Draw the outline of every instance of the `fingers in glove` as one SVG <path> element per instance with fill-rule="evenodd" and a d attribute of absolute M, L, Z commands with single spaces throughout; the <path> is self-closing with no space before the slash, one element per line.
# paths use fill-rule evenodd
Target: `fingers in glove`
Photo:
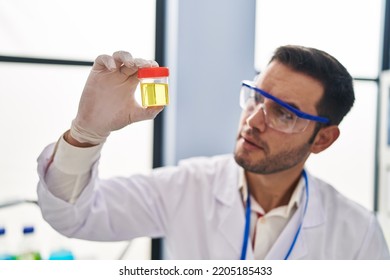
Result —
<path fill-rule="evenodd" d="M 134 58 L 134 59 L 127 56 L 128 53 L 124 52 L 119 52 L 118 51 L 116 60 L 118 64 L 118 60 L 119 61 L 123 63 L 123 64 L 120 69 L 120 71 L 124 74 L 128 76 L 130 76 L 134 74 L 138 71 L 138 68 L 149 67 L 157 67 L 159 66 L 157 62 L 152 60 L 148 60 L 140 58 Z"/>
<path fill-rule="evenodd" d="M 135 64 L 134 65 L 134 60 L 132 56 L 129 52 L 123 51 L 118 51 L 113 53 L 113 57 L 117 64 L 117 65 L 121 66 L 124 65 L 129 68 L 133 67 Z"/>
<path fill-rule="evenodd" d="M 123 51 L 118 51 L 113 54 L 113 56 L 118 67 L 120 67 L 120 72 L 128 76 L 134 75 L 137 71 L 138 70 L 138 66 L 136 65 L 135 60 L 129 52 Z"/>
<path fill-rule="evenodd" d="M 120 72 L 128 76 L 130 76 L 136 73 L 138 69 L 138 68 L 147 67 L 157 67 L 159 66 L 157 62 L 152 60 L 148 60 L 141 58 L 133 58 L 131 54 L 129 52 L 123 51 L 116 51 L 118 52 L 114 52 L 112 57 L 116 66 L 116 69 L 120 69 Z M 110 63 L 112 63 L 112 59 L 110 59 L 109 58 Z M 108 60 L 108 58 L 104 58 Z"/>
<path fill-rule="evenodd" d="M 146 60 L 141 58 L 135 58 L 132 62 L 133 66 L 129 68 L 127 65 L 123 65 L 120 70 L 123 73 L 128 76 L 134 75 L 138 70 L 138 68 L 149 67 L 158 67 L 158 63 L 154 61 L 150 60 Z"/>
<path fill-rule="evenodd" d="M 95 60 L 92 69 L 93 70 L 99 71 L 107 69 L 110 71 L 115 71 L 117 67 L 115 62 L 114 58 L 108 55 L 99 55 Z"/>
<path fill-rule="evenodd" d="M 157 62 L 152 60 L 148 60 L 140 58 L 136 58 L 134 59 L 134 63 L 138 68 L 151 67 L 157 67 L 159 66 Z"/>

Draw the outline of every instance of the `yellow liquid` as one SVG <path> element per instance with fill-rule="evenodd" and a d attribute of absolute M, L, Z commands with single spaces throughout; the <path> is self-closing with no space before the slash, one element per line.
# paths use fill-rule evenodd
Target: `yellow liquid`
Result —
<path fill-rule="evenodd" d="M 169 84 L 161 83 L 141 83 L 141 89 L 142 105 L 143 107 L 156 106 L 163 106 L 169 104 L 168 85 Z"/>

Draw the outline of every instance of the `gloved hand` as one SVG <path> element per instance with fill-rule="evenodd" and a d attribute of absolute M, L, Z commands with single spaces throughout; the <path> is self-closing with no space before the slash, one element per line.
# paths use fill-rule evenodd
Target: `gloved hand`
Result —
<path fill-rule="evenodd" d="M 158 113 L 162 111 L 163 107 L 152 107 L 144 108 L 137 103 L 134 94 L 139 81 L 137 77 L 138 68 L 147 67 L 158 67 L 157 62 L 138 58 L 133 58 L 130 53 L 122 51 L 117 51 L 112 56 L 106 55 L 101 55 L 97 57 L 87 80 L 80 101 L 77 116 L 72 122 L 70 134 L 74 139 L 81 143 L 99 144 L 105 141 L 111 131 L 118 130 L 134 122 L 151 119 L 155 118 Z"/>

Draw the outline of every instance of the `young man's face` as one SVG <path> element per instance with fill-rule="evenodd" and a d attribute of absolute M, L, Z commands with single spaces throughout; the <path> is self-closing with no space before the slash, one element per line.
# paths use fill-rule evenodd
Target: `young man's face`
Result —
<path fill-rule="evenodd" d="M 311 121 L 307 127 L 303 132 L 295 133 L 289 133 L 281 132 L 270 127 L 265 122 L 265 118 L 263 110 L 259 109 L 249 113 L 245 110 L 243 110 L 241 117 L 235 150 L 235 158 L 238 164 L 246 170 L 250 172 L 262 174 L 269 174 L 290 169 L 299 166 L 303 166 L 310 153 L 311 145 L 309 141 L 314 131 L 315 123 Z M 268 67 L 260 76 L 256 83 L 256 87 L 265 91 L 303 112 L 313 115 L 318 115 L 315 107 L 322 96 L 324 89 L 320 82 L 304 74 L 296 72 L 278 62 L 274 61 Z"/>

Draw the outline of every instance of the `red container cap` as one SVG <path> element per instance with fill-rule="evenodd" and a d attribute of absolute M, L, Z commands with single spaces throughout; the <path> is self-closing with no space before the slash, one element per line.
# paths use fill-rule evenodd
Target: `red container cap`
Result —
<path fill-rule="evenodd" d="M 169 75 L 169 69 L 166 67 L 149 67 L 145 68 L 139 68 L 138 73 L 138 78 L 143 78 L 160 77 L 168 77 Z"/>

